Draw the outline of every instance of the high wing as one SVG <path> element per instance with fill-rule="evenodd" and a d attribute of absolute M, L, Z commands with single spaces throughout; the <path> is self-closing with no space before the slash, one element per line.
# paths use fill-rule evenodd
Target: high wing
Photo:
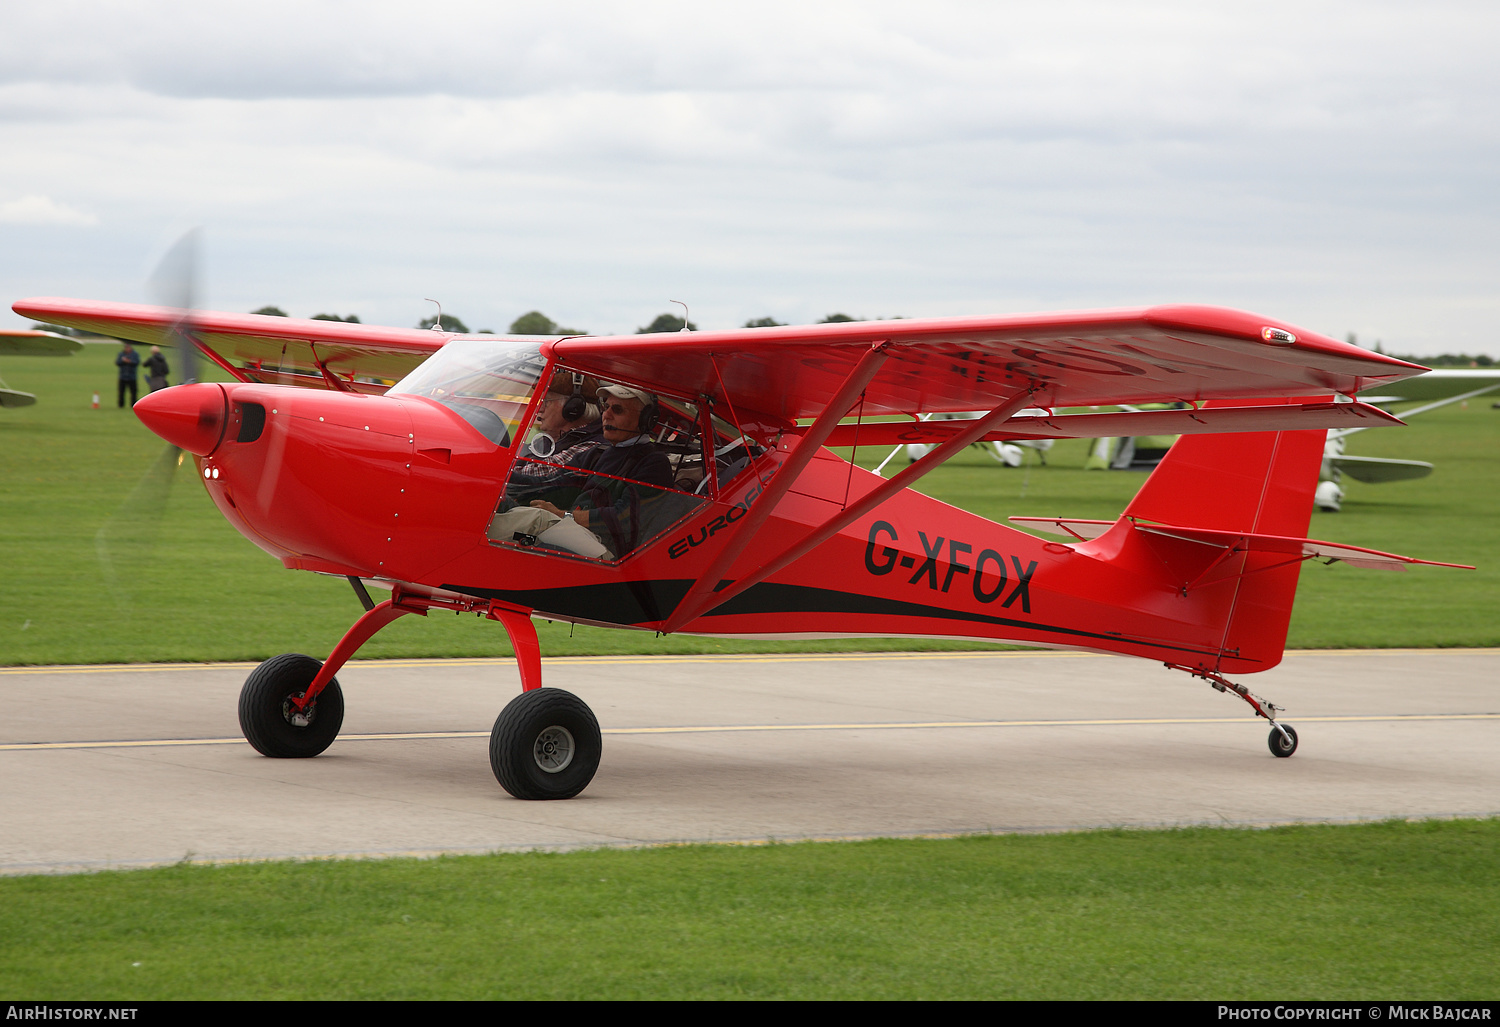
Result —
<path fill-rule="evenodd" d="M 889 359 L 863 392 L 862 416 L 991 409 L 1002 399 L 1029 391 L 1033 404 L 1049 408 L 1117 403 L 1350 393 L 1417 375 L 1424 369 L 1263 317 L 1219 308 L 1176 306 L 1072 313 L 850 323 L 691 333 L 562 339 L 550 347 L 571 365 L 609 379 L 633 381 L 674 395 L 726 397 L 730 403 L 788 424 L 823 412 L 866 351 L 883 342 Z M 336 322 L 192 311 L 190 331 L 202 351 L 241 380 L 381 393 L 453 336 L 442 333 Z M 19 302 L 12 308 L 23 316 L 149 344 L 166 344 L 185 313 L 169 308 L 40 297 Z"/>
<path fill-rule="evenodd" d="M 1166 307 L 976 318 L 860 322 L 689 333 L 563 339 L 550 346 L 569 366 L 608 379 L 626 380 L 675 395 L 723 397 L 741 410 L 769 416 L 787 425 L 823 413 L 865 354 L 884 343 L 885 361 L 863 389 L 860 404 L 849 413 L 864 416 L 991 410 L 1008 397 L 1031 393 L 1030 405 L 1048 408 L 1163 401 L 1349 394 L 1423 373 L 1423 368 L 1254 314 L 1206 306 Z"/>
<path fill-rule="evenodd" d="M 12 308 L 23 316 L 145 344 L 175 346 L 172 334 L 187 316 L 191 320 L 185 327 L 202 352 L 239 380 L 381 394 L 454 336 L 447 333 L 340 322 L 198 311 L 187 312 L 170 308 L 58 298 L 37 298 L 17 302 Z"/>
<path fill-rule="evenodd" d="M 34 330 L 0 329 L 0 355 L 31 356 L 63 356 L 75 353 L 82 348 L 82 343 L 66 336 L 51 332 Z"/>

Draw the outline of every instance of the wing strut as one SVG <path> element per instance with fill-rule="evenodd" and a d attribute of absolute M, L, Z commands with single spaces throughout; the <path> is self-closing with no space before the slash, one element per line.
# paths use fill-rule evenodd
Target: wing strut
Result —
<path fill-rule="evenodd" d="M 663 627 L 666 632 L 674 631 L 689 619 L 723 601 L 714 595 L 714 587 L 753 539 L 779 501 L 820 448 L 841 419 L 846 415 L 889 356 L 887 340 L 872 345 L 854 366 L 842 385 L 773 476 L 740 524 L 739 529 L 696 581 Z"/>
<path fill-rule="evenodd" d="M 929 454 L 805 535 L 800 541 L 767 560 L 759 570 L 734 582 L 723 582 L 723 577 L 772 511 L 776 499 L 790 487 L 793 475 L 788 475 L 775 496 L 761 495 L 742 522 L 740 530 L 697 581 L 660 630 L 671 633 L 784 568 L 940 465 L 1029 404 L 1034 387 L 1009 398 Z M 827 419 L 825 436 L 843 414 L 831 417 L 835 406 L 831 402 L 765 491 L 770 493 L 810 442 L 814 444 L 796 470 L 805 465 L 822 441 L 816 429 Z M 752 524 L 751 520 L 758 511 L 761 515 Z"/>
<path fill-rule="evenodd" d="M 318 357 L 315 345 L 310 340 L 308 344 L 312 355 L 314 364 L 329 387 L 333 391 L 348 393 L 353 391 L 347 384 L 342 381 L 327 367 L 326 362 Z"/>
<path fill-rule="evenodd" d="M 256 380 L 234 366 L 216 352 L 188 333 L 187 339 L 196 350 L 239 382 L 254 384 Z"/>

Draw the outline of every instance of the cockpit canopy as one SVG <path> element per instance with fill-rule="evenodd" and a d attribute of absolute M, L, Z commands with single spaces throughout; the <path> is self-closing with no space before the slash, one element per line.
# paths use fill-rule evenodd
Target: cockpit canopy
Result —
<path fill-rule="evenodd" d="M 452 409 L 499 447 L 511 446 L 546 362 L 536 343 L 497 339 L 452 339 L 386 394 L 428 397 Z"/>

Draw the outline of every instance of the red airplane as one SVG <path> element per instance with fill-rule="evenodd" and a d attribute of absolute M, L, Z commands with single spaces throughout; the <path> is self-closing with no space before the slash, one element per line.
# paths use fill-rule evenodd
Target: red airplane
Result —
<path fill-rule="evenodd" d="M 762 637 L 894 636 L 963 638 L 1108 652 L 1157 660 L 1240 697 L 1271 724 L 1269 747 L 1278 758 L 1294 753 L 1298 735 L 1275 716 L 1281 709 L 1225 677 L 1267 670 L 1280 662 L 1301 562 L 1315 558 L 1394 569 L 1425 561 L 1306 538 L 1327 429 L 1401 423 L 1353 394 L 1426 369 L 1246 312 L 1187 306 L 1017 316 L 829 324 L 623 337 L 509 338 L 46 298 L 15 303 L 20 315 L 154 345 L 184 339 L 233 378 L 231 384 L 187 383 L 141 398 L 134 410 L 155 433 L 192 454 L 212 501 L 241 533 L 291 568 L 347 577 L 366 609 L 324 661 L 287 653 L 251 672 L 238 704 L 246 740 L 267 757 L 314 757 L 337 737 L 344 705 L 335 674 L 377 630 L 407 613 L 472 612 L 503 624 L 516 650 L 523 690 L 498 716 L 490 741 L 491 768 L 506 790 L 521 799 L 572 798 L 592 780 L 602 752 L 598 721 L 580 698 L 543 685 L 534 617 L 651 631 Z M 1183 434 L 1117 521 L 1012 518 L 1061 537 L 1049 542 L 910 491 L 909 485 L 976 440 Z M 904 442 L 937 443 L 932 453 L 887 481 L 835 456 L 826 446 L 889 446 Z M 531 444 L 553 403 L 584 425 L 590 403 L 605 409 L 575 448 Z M 1059 408 L 1183 400 L 1188 408 L 1138 413 L 1053 414 Z M 918 421 L 925 412 L 976 411 L 977 419 Z M 369 584 L 391 593 L 374 604 Z"/>

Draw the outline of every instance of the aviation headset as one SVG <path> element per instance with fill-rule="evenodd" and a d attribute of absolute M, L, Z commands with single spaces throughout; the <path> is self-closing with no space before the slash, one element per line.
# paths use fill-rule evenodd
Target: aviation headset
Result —
<path fill-rule="evenodd" d="M 643 433 L 651 431 L 655 426 L 659 413 L 657 401 L 653 400 L 644 404 L 638 418 L 638 430 Z"/>
<path fill-rule="evenodd" d="M 576 372 L 570 372 L 572 380 L 572 393 L 565 401 L 562 410 L 562 415 L 566 422 L 572 422 L 580 420 L 586 412 L 590 399 L 583 394 L 584 375 Z"/>
<path fill-rule="evenodd" d="M 622 386 L 639 395 L 650 395 L 654 397 L 649 401 L 643 401 L 643 406 L 638 416 L 637 431 L 641 433 L 648 433 L 655 427 L 659 414 L 659 408 L 658 403 L 653 394 L 627 386 Z M 600 391 L 601 395 L 606 393 L 607 387 L 602 387 Z"/>

